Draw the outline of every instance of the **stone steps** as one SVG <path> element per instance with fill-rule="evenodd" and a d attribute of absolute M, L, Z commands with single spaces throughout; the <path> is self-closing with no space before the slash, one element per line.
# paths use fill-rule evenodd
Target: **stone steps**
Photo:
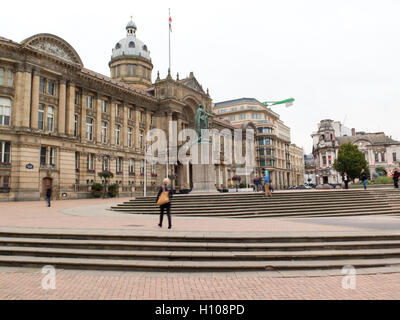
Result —
<path fill-rule="evenodd" d="M 358 234 L 277 236 L 240 234 L 167 234 L 163 233 L 133 234 L 122 235 L 120 234 L 48 232 L 9 232 L 1 231 L 0 236 L 0 266 L 41 267 L 49 265 L 65 269 L 152 271 L 203 272 L 273 270 L 302 270 L 339 269 L 349 264 L 357 268 L 379 268 L 400 264 L 400 234 L 382 234 L 378 235 Z"/>

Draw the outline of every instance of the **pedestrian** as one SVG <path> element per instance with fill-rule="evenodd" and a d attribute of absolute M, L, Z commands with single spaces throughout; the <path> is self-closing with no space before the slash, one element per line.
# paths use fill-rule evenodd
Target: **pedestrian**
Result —
<path fill-rule="evenodd" d="M 367 188 L 367 179 L 368 181 L 367 172 L 366 174 L 365 169 L 362 169 L 360 177 L 360 180 L 363 182 L 364 190 L 368 189 Z"/>
<path fill-rule="evenodd" d="M 49 208 L 51 205 L 50 201 L 51 202 L 52 189 L 50 187 L 46 189 L 46 198 L 48 205 Z"/>
<path fill-rule="evenodd" d="M 343 177 L 343 179 L 342 179 L 345 185 L 345 189 L 348 189 L 349 181 L 349 180 L 348 176 L 346 172 L 344 172 Z"/>
<path fill-rule="evenodd" d="M 160 221 L 158 225 L 161 229 L 162 227 L 164 212 L 165 211 L 166 211 L 168 219 L 168 229 L 171 229 L 172 226 L 171 221 L 171 217 L 170 213 L 171 207 L 171 200 L 173 195 L 173 191 L 168 178 L 164 178 L 162 185 L 159 189 L 156 200 L 156 202 L 160 207 Z"/>
<path fill-rule="evenodd" d="M 255 192 L 258 192 L 259 191 L 259 187 L 261 180 L 259 176 L 257 176 L 254 178 Z"/>
<path fill-rule="evenodd" d="M 265 196 L 266 198 L 271 197 L 272 197 L 271 191 L 270 188 L 270 179 L 269 172 L 266 170 L 264 174 L 264 184 Z"/>
<path fill-rule="evenodd" d="M 393 174 L 394 188 L 399 188 L 398 181 L 399 183 L 400 173 L 397 168 L 395 168 L 392 174 Z"/>

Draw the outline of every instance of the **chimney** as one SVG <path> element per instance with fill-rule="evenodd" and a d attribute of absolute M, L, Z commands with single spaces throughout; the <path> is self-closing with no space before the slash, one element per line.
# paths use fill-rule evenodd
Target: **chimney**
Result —
<path fill-rule="evenodd" d="M 351 129 L 352 133 L 352 136 L 356 136 L 356 132 L 355 128 L 353 128 Z"/>

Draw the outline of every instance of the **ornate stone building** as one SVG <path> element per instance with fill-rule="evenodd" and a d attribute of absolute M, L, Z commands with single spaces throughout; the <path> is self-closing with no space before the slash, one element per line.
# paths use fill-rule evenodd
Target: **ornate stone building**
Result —
<path fill-rule="evenodd" d="M 304 183 L 303 178 L 303 149 L 291 144 L 290 129 L 284 124 L 279 115 L 254 98 L 243 98 L 239 99 L 215 103 L 213 110 L 222 119 L 231 123 L 238 128 L 245 128 L 242 126 L 252 124 L 256 132 L 255 143 L 256 161 L 254 171 L 256 175 L 262 175 L 262 170 L 270 170 L 273 187 L 277 189 L 283 189 L 293 185 L 299 185 Z"/>
<path fill-rule="evenodd" d="M 317 184 L 337 184 L 342 182 L 342 179 L 333 167 L 333 165 L 338 155 L 339 146 L 345 143 L 351 143 L 357 146 L 359 150 L 363 152 L 367 161 L 372 179 L 374 179 L 377 167 L 382 167 L 388 172 L 399 166 L 400 142 L 394 140 L 390 137 L 386 136 L 383 132 L 374 133 L 358 132 L 354 129 L 350 129 L 345 127 L 339 122 L 327 119 L 321 121 L 318 125 L 318 131 L 312 134 L 313 142 L 313 154 L 315 161 L 315 166 L 316 180 Z"/>
<path fill-rule="evenodd" d="M 201 102 L 211 114 L 212 98 L 203 90 L 193 74 L 184 79 L 172 79 L 170 74 L 163 80 L 158 76 L 154 84 L 151 78 L 153 66 L 151 61 L 149 48 L 136 37 L 136 26 L 131 20 L 126 27 L 127 35 L 115 45 L 109 65 L 111 77 L 86 69 L 77 52 L 64 40 L 52 34 L 37 34 L 19 43 L 0 37 L 0 200 L 36 200 L 43 198 L 46 187 L 52 187 L 54 197 L 66 199 L 88 197 L 92 182 L 102 182 L 96 173 L 110 170 L 114 175 L 111 183 L 120 183 L 120 192 L 125 195 L 142 194 L 144 185 L 144 172 L 148 171 L 146 177 L 148 190 L 154 189 L 166 175 L 176 175 L 174 182 L 176 189 L 191 189 L 191 166 L 178 163 L 167 168 L 163 165 L 152 165 L 144 161 L 145 140 L 147 132 L 153 128 L 160 128 L 168 132 L 168 122 L 176 120 L 179 128 L 193 128 L 196 109 Z M 216 184 L 218 188 L 225 188 L 233 167 L 223 164 L 215 167 Z M 210 118 L 210 128 L 234 130 L 233 126 L 216 118 Z"/>

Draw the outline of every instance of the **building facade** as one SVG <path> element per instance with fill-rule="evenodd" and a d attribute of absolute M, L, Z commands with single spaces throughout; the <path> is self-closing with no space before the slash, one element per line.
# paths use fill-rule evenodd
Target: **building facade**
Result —
<path fill-rule="evenodd" d="M 169 73 L 165 79 L 158 78 L 152 83 L 152 65 L 149 48 L 136 37 L 137 27 L 131 20 L 126 27 L 127 36 L 115 44 L 109 64 L 111 77 L 86 69 L 75 49 L 64 40 L 52 34 L 37 34 L 19 43 L 0 37 L 0 200 L 36 200 L 44 198 L 46 188 L 52 187 L 54 198 L 72 199 L 90 196 L 90 187 L 93 182 L 102 182 L 97 173 L 110 170 L 114 175 L 111 182 L 120 184 L 120 193 L 127 195 L 142 194 L 145 181 L 148 190 L 155 189 L 167 175 L 172 177 L 175 189 L 190 189 L 192 184 L 192 165 L 177 162 L 171 165 L 151 164 L 145 161 L 146 134 L 150 129 L 159 128 L 168 133 L 168 123 L 176 120 L 178 128 L 193 128 L 195 111 L 201 102 L 210 114 L 212 110 L 212 98 L 203 89 L 192 73 L 185 79 L 173 79 Z M 234 173 L 234 165 L 215 165 L 216 186 L 220 188 L 226 188 L 228 179 Z M 234 130 L 232 125 L 215 117 L 210 117 L 210 128 Z"/>
<path fill-rule="evenodd" d="M 320 122 L 318 126 L 318 131 L 312 134 L 313 142 L 313 154 L 315 161 L 315 166 L 316 180 L 317 184 L 337 184 L 342 182 L 342 179 L 338 172 L 332 167 L 338 155 L 339 146 L 345 143 L 351 143 L 357 146 L 359 150 L 363 152 L 367 161 L 372 179 L 376 176 L 376 170 L 379 166 L 388 172 L 399 166 L 400 143 L 387 136 L 382 132 L 374 133 L 358 132 L 354 129 L 349 129 L 345 127 L 339 122 L 327 119 Z"/>
<path fill-rule="evenodd" d="M 270 171 L 273 187 L 277 189 L 284 189 L 290 186 L 303 184 L 303 149 L 291 144 L 290 129 L 280 119 L 279 115 L 254 98 L 243 98 L 239 99 L 215 103 L 213 109 L 215 114 L 236 127 L 241 128 L 250 123 L 254 126 L 256 135 L 255 140 L 255 156 L 256 162 L 253 174 L 262 176 L 264 170 Z"/>

